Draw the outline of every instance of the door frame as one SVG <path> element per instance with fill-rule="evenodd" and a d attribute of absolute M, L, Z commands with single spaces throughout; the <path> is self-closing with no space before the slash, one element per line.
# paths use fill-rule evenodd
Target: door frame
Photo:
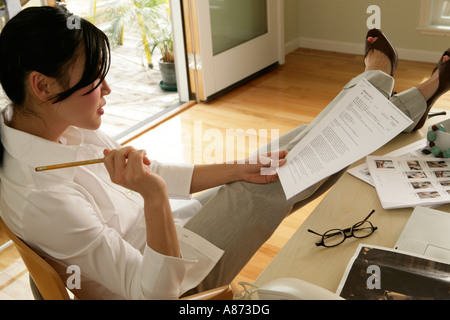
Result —
<path fill-rule="evenodd" d="M 169 0 L 172 22 L 174 50 L 175 56 L 175 63 L 177 82 L 177 86 L 180 102 L 187 102 L 192 100 L 191 90 L 189 85 L 190 81 L 188 73 L 185 30 L 182 0 Z"/>
<path fill-rule="evenodd" d="M 201 61 L 199 61 L 200 51 L 200 42 L 198 25 L 196 0 L 169 0 L 171 8 L 174 40 L 175 60 L 177 75 L 177 79 L 180 101 L 184 102 L 194 100 L 198 103 L 207 99 L 204 94 L 202 77 L 203 75 Z M 284 0 L 267 0 L 270 1 L 276 1 L 277 13 L 277 53 L 278 63 L 282 65 L 285 61 L 284 18 Z"/>

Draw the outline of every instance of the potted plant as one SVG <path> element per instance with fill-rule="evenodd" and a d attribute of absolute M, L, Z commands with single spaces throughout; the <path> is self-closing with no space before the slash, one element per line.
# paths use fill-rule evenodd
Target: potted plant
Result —
<path fill-rule="evenodd" d="M 159 27 L 153 35 L 154 46 L 158 47 L 161 54 L 161 58 L 159 64 L 162 80 L 159 84 L 162 89 L 168 91 L 177 91 L 176 74 L 174 56 L 174 49 L 172 31 L 172 26 L 170 18 L 170 14 L 168 10 L 161 14 L 158 25 Z"/>
<path fill-rule="evenodd" d="M 174 57 L 172 29 L 168 0 L 107 0 L 101 3 L 100 8 L 93 19 L 98 25 L 107 35 L 112 45 L 121 44 L 123 40 L 124 29 L 128 28 L 140 34 L 142 40 L 140 48 L 144 50 L 147 60 L 148 66 L 153 69 L 153 64 L 152 57 L 158 47 L 162 57 L 159 64 L 162 80 L 159 84 L 163 90 L 172 91 L 177 91 Z"/>

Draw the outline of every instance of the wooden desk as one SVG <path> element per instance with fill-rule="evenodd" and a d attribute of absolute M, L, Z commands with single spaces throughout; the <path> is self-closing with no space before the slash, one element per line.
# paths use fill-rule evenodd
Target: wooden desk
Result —
<path fill-rule="evenodd" d="M 359 244 L 363 243 L 393 248 L 400 234 L 407 222 L 414 208 L 384 210 L 381 206 L 375 188 L 358 179 L 346 172 L 333 187 L 258 278 L 255 282 L 257 286 L 282 277 L 298 278 L 307 281 L 336 293 L 336 291 L 350 259 L 354 254 Z M 370 237 L 362 239 L 350 238 L 337 247 L 331 248 L 317 247 L 315 243 L 320 237 L 306 231 L 309 228 L 319 233 L 335 228 L 343 229 L 349 227 L 365 218 L 373 208 L 377 211 L 369 219 L 378 229 Z M 402 133 L 386 145 L 372 154 L 376 155 L 382 155 L 424 138 L 426 134 L 428 126 L 443 121 L 444 117 L 440 116 L 430 119 L 420 131 L 413 133 Z M 436 208 L 450 213 L 450 203 Z M 364 162 L 365 158 L 355 163 L 352 167 Z"/>

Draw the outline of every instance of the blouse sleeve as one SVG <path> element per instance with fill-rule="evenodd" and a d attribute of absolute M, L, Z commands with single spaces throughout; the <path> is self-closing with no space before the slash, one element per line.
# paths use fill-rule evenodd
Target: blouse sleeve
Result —
<path fill-rule="evenodd" d="M 71 188 L 65 188 L 56 192 L 36 192 L 28 197 L 27 212 L 23 227 L 24 239 L 54 258 L 67 265 L 77 265 L 80 269 L 81 275 L 102 285 L 112 292 L 127 299 L 174 299 L 179 298 L 181 285 L 186 273 L 197 261 L 163 256 L 146 246 L 143 254 L 122 238 L 118 231 L 105 225 L 98 214 L 95 205 L 86 199 L 86 195 Z M 45 208 L 45 212 L 41 208 Z"/>
<path fill-rule="evenodd" d="M 173 199 L 190 199 L 190 191 L 194 165 L 190 164 L 163 164 L 157 161 L 151 161 L 150 169 L 162 177 L 166 181 L 169 197 Z"/>
<path fill-rule="evenodd" d="M 164 164 L 155 160 L 151 160 L 151 165 L 149 166 L 151 170 L 161 176 L 166 182 L 170 199 L 190 199 L 190 189 L 194 165 L 190 164 Z M 100 130 L 94 132 L 89 130 L 83 130 L 87 140 L 97 145 L 101 145 L 105 148 L 116 149 L 122 148 L 123 147 L 110 137 L 105 134 Z"/>

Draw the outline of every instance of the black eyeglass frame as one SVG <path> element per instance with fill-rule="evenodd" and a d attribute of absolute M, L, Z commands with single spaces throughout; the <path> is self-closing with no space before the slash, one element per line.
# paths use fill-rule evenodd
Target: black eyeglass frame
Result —
<path fill-rule="evenodd" d="M 320 234 L 310 229 L 307 230 L 307 231 L 317 235 L 322 236 L 321 241 L 315 242 L 316 246 L 323 246 L 328 248 L 337 246 L 341 244 L 348 238 L 354 237 L 358 239 L 365 238 L 373 234 L 379 227 L 374 227 L 372 223 L 368 220 L 375 211 L 376 210 L 372 210 L 367 217 L 363 220 L 355 224 L 351 227 L 344 229 L 331 229 L 327 231 L 323 234 Z M 371 231 L 369 234 L 362 236 L 355 236 L 354 231 L 366 222 L 370 224 Z M 341 242 L 331 245 L 325 245 L 325 237 L 329 238 L 337 235 L 342 233 L 343 237 Z M 334 233 L 329 233 L 334 231 Z"/>

